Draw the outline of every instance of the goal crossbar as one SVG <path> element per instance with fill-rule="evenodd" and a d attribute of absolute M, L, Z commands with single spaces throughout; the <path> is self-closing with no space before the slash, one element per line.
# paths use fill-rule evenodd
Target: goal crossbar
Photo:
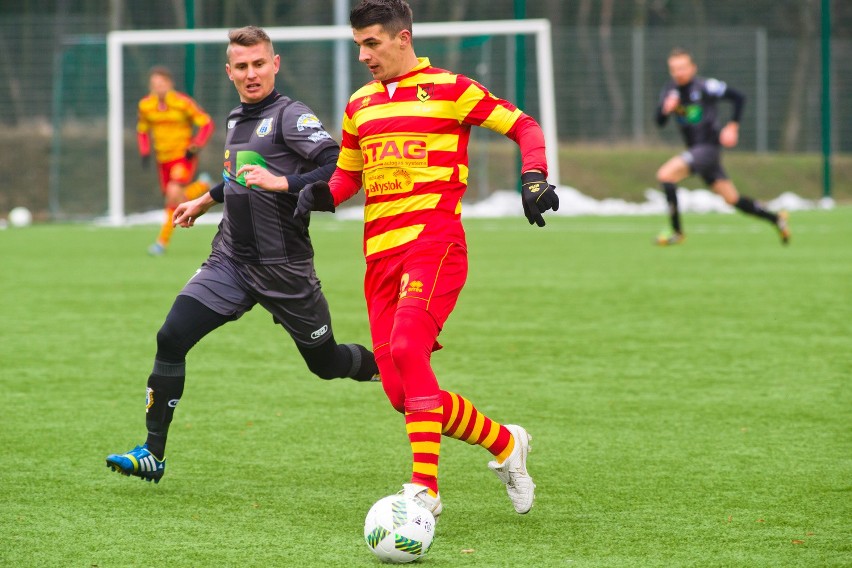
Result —
<path fill-rule="evenodd" d="M 107 34 L 108 135 L 108 160 L 109 224 L 122 225 L 125 219 L 124 202 L 124 158 L 123 47 L 130 45 L 139 45 L 225 43 L 229 29 L 223 28 L 114 31 Z M 559 185 L 555 99 L 550 21 L 544 19 L 492 20 L 464 22 L 439 22 L 417 23 L 413 26 L 413 37 L 451 37 L 501 35 L 535 35 L 537 55 L 538 93 L 541 123 L 545 139 L 550 182 Z M 265 29 L 273 42 L 286 42 L 352 39 L 352 28 L 345 25 L 325 26 L 270 27 Z"/>

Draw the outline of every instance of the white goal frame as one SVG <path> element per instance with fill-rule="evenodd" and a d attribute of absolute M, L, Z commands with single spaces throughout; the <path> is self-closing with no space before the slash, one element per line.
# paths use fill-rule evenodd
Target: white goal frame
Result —
<path fill-rule="evenodd" d="M 123 225 L 125 221 L 124 180 L 124 110 L 123 105 L 124 89 L 123 80 L 124 60 L 123 47 L 129 45 L 152 45 L 217 43 L 226 44 L 228 29 L 222 28 L 200 29 L 114 31 L 107 34 L 108 134 L 108 190 L 109 194 L 108 221 L 110 225 Z M 559 186 L 558 142 L 556 125 L 555 92 L 553 77 L 553 59 L 550 22 L 544 18 L 521 20 L 488 20 L 484 21 L 415 23 L 413 28 L 413 37 L 455 37 L 493 35 L 535 35 L 540 121 L 544 133 L 550 182 Z M 345 25 L 321 26 L 270 27 L 265 29 L 273 42 L 288 42 L 322 40 L 352 40 L 352 27 Z"/>

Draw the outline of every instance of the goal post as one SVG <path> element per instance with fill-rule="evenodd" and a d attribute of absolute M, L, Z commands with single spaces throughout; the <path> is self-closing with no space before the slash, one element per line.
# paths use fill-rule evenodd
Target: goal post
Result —
<path fill-rule="evenodd" d="M 124 46 L 179 44 L 222 44 L 224 49 L 229 29 L 223 28 L 202 29 L 112 31 L 107 36 L 108 141 L 107 145 L 108 169 L 108 222 L 113 225 L 123 225 L 125 220 L 124 133 Z M 559 185 L 558 146 L 550 21 L 544 19 L 502 20 L 459 22 L 437 22 L 415 23 L 412 30 L 414 38 L 449 38 L 456 37 L 533 35 L 535 39 L 540 121 L 545 139 L 550 182 Z M 352 40 L 352 31 L 348 25 L 330 26 L 264 27 L 274 43 L 343 40 Z M 348 78 L 337 75 L 334 79 L 336 90 L 349 89 Z"/>

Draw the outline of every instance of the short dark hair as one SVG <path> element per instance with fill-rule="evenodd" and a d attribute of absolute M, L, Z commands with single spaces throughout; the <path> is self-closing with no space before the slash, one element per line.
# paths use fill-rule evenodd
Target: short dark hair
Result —
<path fill-rule="evenodd" d="M 171 71 L 168 67 L 159 65 L 150 68 L 148 75 L 149 79 L 154 75 L 158 75 L 164 77 L 173 82 L 173 76 Z"/>
<path fill-rule="evenodd" d="M 691 61 L 693 59 L 692 54 L 687 50 L 681 47 L 674 47 L 669 53 L 668 58 L 683 56 L 689 57 Z"/>
<path fill-rule="evenodd" d="M 404 0 L 363 0 L 350 11 L 350 24 L 353 29 L 362 29 L 377 24 L 381 25 L 385 31 L 394 37 L 404 30 L 412 31 L 413 23 L 413 15 L 410 5 Z"/>
<path fill-rule="evenodd" d="M 228 32 L 229 46 L 226 55 L 230 55 L 230 45 L 236 45 L 246 47 L 251 47 L 258 44 L 263 43 L 267 44 L 274 53 L 271 39 L 264 29 L 256 26 L 246 26 L 241 28 L 233 29 Z"/>

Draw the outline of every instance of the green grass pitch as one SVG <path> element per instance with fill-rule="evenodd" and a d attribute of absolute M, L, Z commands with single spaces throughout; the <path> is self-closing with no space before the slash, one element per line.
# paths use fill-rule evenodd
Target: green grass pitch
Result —
<path fill-rule="evenodd" d="M 663 250 L 650 244 L 664 220 L 660 217 L 548 218 L 545 230 L 517 218 L 466 221 L 472 262 L 469 282 L 432 358 L 443 388 L 462 393 L 497 421 L 522 423 L 534 437 L 529 467 L 538 485 L 536 507 L 526 516 L 515 515 L 482 450 L 450 439 L 441 446 L 441 490 L 446 508 L 424 567 L 848 566 L 852 560 L 852 363 L 852 208 L 793 214 L 793 245 L 783 248 L 771 226 L 739 215 L 686 215 L 687 244 Z M 402 420 L 387 404 L 379 385 L 313 379 L 287 336 L 260 307 L 207 337 L 189 354 L 187 387 L 171 430 L 166 474 L 159 486 L 116 475 L 103 465 L 106 454 L 128 449 L 144 440 L 144 391 L 155 348 L 155 335 L 175 295 L 208 253 L 213 226 L 178 231 L 166 258 L 145 256 L 156 227 L 115 229 L 84 226 L 40 225 L 0 232 L 0 389 L 0 566 L 239 566 L 359 567 L 379 565 L 363 543 L 362 522 L 372 502 L 397 490 L 410 474 L 410 456 Z M 318 215 L 313 227 L 318 272 L 330 301 L 338 340 L 369 342 L 361 283 L 360 224 Z"/>

